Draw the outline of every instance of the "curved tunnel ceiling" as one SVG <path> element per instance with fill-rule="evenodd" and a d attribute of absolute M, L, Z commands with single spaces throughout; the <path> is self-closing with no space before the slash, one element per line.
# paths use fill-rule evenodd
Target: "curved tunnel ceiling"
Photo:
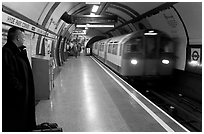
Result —
<path fill-rule="evenodd" d="M 86 33 L 86 39 L 90 39 L 97 36 L 102 36 L 109 37 L 116 36 L 129 33 L 135 31 L 148 28 L 152 28 L 160 30 L 166 33 L 171 37 L 177 39 L 178 43 L 177 49 L 176 56 L 179 57 L 176 67 L 181 70 L 185 68 L 186 60 L 186 48 L 191 45 L 197 45 L 202 44 L 202 3 L 200 2 L 101 2 L 98 10 L 95 15 L 114 15 L 118 16 L 118 20 L 114 28 L 89 28 Z M 62 15 L 65 13 L 72 15 L 85 15 L 90 14 L 92 5 L 88 5 L 84 2 L 2 2 L 2 10 L 4 15 L 10 15 L 27 23 L 38 29 L 41 33 L 32 29 L 29 31 L 45 36 L 56 39 L 58 37 L 69 40 L 73 36 L 72 32 L 76 30 L 75 24 L 71 24 L 67 23 L 61 19 Z M 41 39 L 38 39 L 37 47 L 39 46 Z M 8 20 L 4 20 L 5 23 Z M 6 18 L 5 16 L 1 18 Z"/>
<path fill-rule="evenodd" d="M 84 2 L 60 2 L 62 3 L 56 2 L 57 3 L 51 2 L 25 2 L 23 3 L 24 7 L 23 9 L 22 7 L 22 3 L 20 2 L 4 2 L 3 5 L 15 10 L 21 14 L 22 14 L 34 21 L 44 26 L 54 32 L 59 33 L 56 31 L 58 31 L 63 28 L 57 28 L 56 30 L 56 25 L 58 25 L 61 27 L 65 27 L 65 26 L 61 24 L 63 23 L 60 19 L 60 18 L 65 11 L 69 14 L 78 15 L 85 15 L 90 14 L 92 6 L 92 5 L 87 4 Z M 95 14 L 102 15 L 111 14 L 116 15 L 119 17 L 119 21 L 114 25 L 118 26 L 125 23 L 125 22 L 135 18 L 139 15 L 152 9 L 164 3 L 160 2 L 159 3 L 155 2 L 150 3 L 144 2 L 129 2 L 125 3 L 121 2 L 120 3 L 116 2 L 111 3 L 107 2 L 100 2 L 100 7 L 97 13 Z M 112 30 L 109 28 L 99 28 L 97 29 L 101 33 L 105 33 L 109 30 Z M 53 27 L 51 23 L 50 27 L 49 25 L 51 18 L 54 25 L 55 24 Z M 138 9 L 134 8 L 138 6 Z"/>
<path fill-rule="evenodd" d="M 144 6 L 149 8 L 143 8 L 139 10 L 142 13 L 148 12 L 150 10 L 164 3 L 159 2 L 161 3 L 153 3 L 155 2 L 147 3 L 141 3 L 143 2 L 137 3 L 133 2 L 123 3 L 119 3 L 115 2 L 113 3 L 101 3 L 98 12 L 95 14 L 100 15 L 117 15 L 118 17 L 118 22 L 114 25 L 117 27 L 123 25 L 128 21 L 135 19 L 141 14 L 134 10 L 136 9 L 134 9 L 130 8 L 130 5 L 136 5 L 141 8 L 142 5 L 146 4 L 146 6 Z M 74 12 L 70 15 L 74 14 L 75 15 L 81 14 L 79 15 L 85 15 L 90 14 L 92 6 L 88 5 L 81 4 L 81 7 L 75 8 L 75 12 Z M 115 32 L 114 36 L 116 36 L 118 34 L 123 34 L 131 32 L 137 29 L 135 26 L 130 24 L 126 28 L 122 28 L 118 30 L 115 30 Z M 106 34 L 113 36 L 113 34 L 108 31 L 111 31 L 111 28 L 97 28 L 97 31 L 99 31 L 99 33 Z M 68 11 L 67 13 L 69 13 Z"/>
<path fill-rule="evenodd" d="M 4 7 L 9 8 L 17 13 L 22 15 L 33 24 L 35 23 L 37 25 L 44 28 L 45 30 L 48 29 L 48 31 L 57 35 L 64 33 L 72 33 L 73 30 L 75 30 L 75 25 L 66 23 L 60 19 L 62 15 L 66 12 L 71 15 L 85 15 L 90 14 L 92 6 L 87 4 L 84 2 L 3 2 L 2 5 L 3 10 Z M 150 23 L 145 18 L 155 14 L 175 4 L 178 5 L 177 2 L 101 2 L 98 11 L 95 13 L 98 15 L 118 15 L 118 21 L 115 25 L 115 28 L 94 28 L 90 29 L 87 33 L 88 35 L 93 36 L 93 34 L 101 34 L 109 36 L 115 36 L 138 30 L 142 28 L 151 28 Z M 136 22 L 140 20 L 143 20 L 138 25 Z M 22 8 L 22 4 L 24 5 Z"/>

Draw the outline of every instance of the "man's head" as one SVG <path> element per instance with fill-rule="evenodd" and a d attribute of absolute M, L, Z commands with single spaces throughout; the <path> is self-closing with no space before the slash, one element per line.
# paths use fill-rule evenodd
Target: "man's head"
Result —
<path fill-rule="evenodd" d="M 13 27 L 9 29 L 7 39 L 13 41 L 17 46 L 18 47 L 23 46 L 24 41 L 25 39 L 24 40 L 25 37 L 24 30 L 20 28 L 16 27 Z"/>

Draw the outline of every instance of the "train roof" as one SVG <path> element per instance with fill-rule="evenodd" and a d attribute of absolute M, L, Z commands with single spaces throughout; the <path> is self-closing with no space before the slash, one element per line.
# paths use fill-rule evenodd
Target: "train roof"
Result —
<path fill-rule="evenodd" d="M 156 35 L 160 34 L 161 35 L 166 35 L 164 36 L 168 37 L 168 35 L 161 31 L 154 29 L 144 29 L 146 30 L 142 30 L 134 32 L 127 34 L 114 37 L 113 37 L 106 39 L 101 40 L 96 43 L 104 43 L 102 42 L 107 43 L 107 42 L 110 43 L 119 43 L 127 41 L 128 39 L 134 36 L 142 36 L 147 35 L 145 36 L 152 35 Z"/>

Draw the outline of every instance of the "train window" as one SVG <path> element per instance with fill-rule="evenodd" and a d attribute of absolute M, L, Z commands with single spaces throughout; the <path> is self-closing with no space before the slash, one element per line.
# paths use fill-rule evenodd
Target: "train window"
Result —
<path fill-rule="evenodd" d="M 112 44 L 112 49 L 111 53 L 114 54 L 115 46 L 115 44 Z"/>
<path fill-rule="evenodd" d="M 109 44 L 108 47 L 108 53 L 111 53 L 112 51 L 112 44 Z"/>
<path fill-rule="evenodd" d="M 122 49 L 123 45 L 121 43 L 119 53 L 120 57 L 122 54 Z"/>
<path fill-rule="evenodd" d="M 126 42 L 127 46 L 126 47 L 126 52 L 136 52 L 141 51 L 142 45 L 142 41 L 141 37 L 137 37 L 139 38 L 133 38 Z"/>
<path fill-rule="evenodd" d="M 118 44 L 113 44 L 113 49 L 112 54 L 117 55 Z"/>
<path fill-rule="evenodd" d="M 100 46 L 100 51 L 104 51 L 104 45 L 102 43 Z"/>
<path fill-rule="evenodd" d="M 173 51 L 173 43 L 172 42 L 168 42 L 168 43 L 162 45 L 160 49 L 160 53 L 164 53 L 162 52 L 168 53 L 172 53 Z"/>
<path fill-rule="evenodd" d="M 115 55 L 117 55 L 118 45 L 119 44 L 114 44 L 116 45 L 115 50 Z"/>
<path fill-rule="evenodd" d="M 163 37 L 162 39 L 161 37 L 160 51 L 160 53 L 166 52 L 167 53 L 172 53 L 174 51 L 173 47 L 174 49 L 173 42 L 168 38 Z"/>
<path fill-rule="evenodd" d="M 113 42 L 116 43 L 118 43 L 118 41 Z"/>
<path fill-rule="evenodd" d="M 157 55 L 156 52 L 156 43 L 157 39 L 156 41 L 157 38 L 151 37 L 147 37 L 146 40 L 146 56 L 149 58 L 153 58 Z"/>
<path fill-rule="evenodd" d="M 95 44 L 95 49 L 97 49 L 97 45 L 99 44 Z"/>
<path fill-rule="evenodd" d="M 101 44 L 99 44 L 99 51 L 101 51 Z"/>

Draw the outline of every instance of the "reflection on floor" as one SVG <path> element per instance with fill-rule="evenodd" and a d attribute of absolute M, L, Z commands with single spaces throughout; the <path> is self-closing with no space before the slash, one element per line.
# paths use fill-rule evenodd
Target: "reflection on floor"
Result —
<path fill-rule="evenodd" d="M 44 122 L 53 122 L 58 123 L 59 126 L 62 127 L 64 132 L 130 132 L 128 131 L 137 132 L 152 132 L 167 131 L 151 116 L 122 89 L 120 85 L 115 82 L 98 64 L 88 56 L 81 56 L 77 58 L 73 57 L 68 59 L 62 67 L 60 72 L 54 81 L 54 88 L 51 92 L 51 98 L 48 100 L 42 100 L 37 104 L 36 108 L 37 124 Z"/>
<path fill-rule="evenodd" d="M 101 81 L 100 75 L 97 71 L 100 69 L 94 62 L 90 57 L 81 56 L 77 58 L 71 58 L 64 64 L 62 69 L 60 73 L 57 77 L 54 82 L 55 86 L 51 93 L 51 100 L 41 100 L 36 107 L 37 123 L 48 122 L 54 122 L 58 123 L 60 127 L 62 127 L 64 132 L 71 131 L 71 132 L 78 131 L 82 132 L 89 131 L 130 131 L 126 125 L 126 124 L 120 116 L 120 114 L 115 106 L 106 90 L 103 85 Z"/>

